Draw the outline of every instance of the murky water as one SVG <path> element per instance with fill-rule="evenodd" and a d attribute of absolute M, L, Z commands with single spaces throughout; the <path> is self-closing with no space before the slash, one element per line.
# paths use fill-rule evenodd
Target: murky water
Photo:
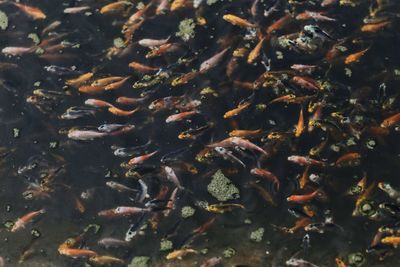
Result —
<path fill-rule="evenodd" d="M 396 266 L 400 264 L 395 247 L 382 244 L 382 238 L 397 234 L 383 234 L 371 250 L 371 243 L 380 226 L 388 224 L 398 230 L 399 211 L 398 196 L 392 198 L 377 186 L 378 181 L 400 188 L 397 176 L 400 164 L 399 117 L 389 126 L 380 123 L 399 112 L 399 54 L 398 13 L 400 6 L 395 0 L 335 1 L 321 8 L 322 1 L 205 1 L 196 9 L 190 1 L 176 10 L 157 11 L 163 1 L 122 1 L 120 10 L 104 14 L 98 11 L 112 1 L 31 1 L 21 3 L 41 10 L 47 18 L 33 19 L 40 12 L 25 9 L 7 1 L 0 3 L 0 9 L 8 16 L 8 27 L 0 32 L 0 145 L 0 218 L 3 225 L 0 229 L 0 255 L 8 266 L 100 266 L 86 256 L 60 255 L 59 248 L 69 238 L 82 237 L 77 244 L 68 248 L 89 249 L 100 255 L 109 255 L 124 261 L 110 266 L 126 266 L 137 256 L 149 257 L 149 266 L 199 266 L 211 257 L 222 257 L 220 266 L 285 266 L 289 258 L 303 259 L 318 266 L 336 266 L 335 258 L 340 258 L 350 267 L 349 255 L 360 252 L 365 259 L 363 266 Z M 217 204 L 221 203 L 207 191 L 212 177 L 219 169 L 239 189 L 240 197 L 226 202 L 245 206 L 216 214 L 198 203 Z M 91 140 L 74 140 L 66 135 L 73 128 L 96 130 L 99 125 L 114 123 L 136 126 L 134 130 Z M 67 121 L 61 117 L 72 106 L 84 111 L 85 101 L 90 98 L 106 101 L 125 111 L 140 108 L 135 114 L 118 116 L 104 107 L 91 107 L 90 114 Z M 227 153 L 222 158 L 211 145 L 228 138 L 232 130 L 259 130 L 258 134 L 244 137 L 267 153 L 237 145 L 226 145 Z M 115 90 L 102 90 L 92 95 L 82 92 L 82 87 L 102 78 L 111 76 L 131 77 Z M 99 216 L 98 212 L 122 206 L 144 207 L 154 199 L 156 208 L 128 216 Z M 145 57 L 152 48 L 140 46 L 138 41 L 147 38 L 160 40 L 168 37 L 167 43 L 173 46 L 157 57 Z M 106 237 L 124 239 L 131 225 L 136 225 L 137 235 L 120 248 L 104 248 L 97 242 Z M 194 34 L 186 41 L 176 35 L 181 21 L 193 18 Z M 24 215 L 44 208 L 46 212 L 27 222 L 24 228 L 11 232 L 12 224 Z M 185 96 L 171 106 L 158 111 L 148 107 L 152 102 L 170 96 Z M 130 159 L 154 151 L 158 153 L 134 167 L 135 176 L 127 176 L 126 164 Z M 136 29 L 131 36 L 120 33 L 129 17 L 144 7 L 146 12 L 135 20 Z M 266 169 L 279 179 L 279 191 L 271 180 L 254 176 L 249 171 L 254 168 Z M 128 157 L 116 157 L 112 148 L 146 145 Z M 226 48 L 226 53 L 208 70 L 199 71 L 200 64 Z M 320 195 L 307 201 L 295 203 L 286 200 L 290 195 L 306 195 L 318 189 Z M 233 14 L 256 26 L 246 27 L 231 25 L 225 14 Z M 180 121 L 165 123 L 169 115 L 196 110 L 194 115 Z M 179 259 L 165 259 L 171 251 L 190 248 L 196 251 Z M 127 66 L 132 60 L 157 69 L 144 74 Z M 93 77 L 78 86 L 68 86 L 67 81 L 92 71 Z M 368 214 L 352 216 L 358 202 L 374 207 Z M 145 98 L 133 105 L 116 104 L 116 98 L 121 97 Z M 291 70 L 292 64 L 309 64 L 314 70 L 309 74 Z M 192 139 L 182 140 L 177 137 L 181 132 L 202 127 Z M 151 77 L 167 77 L 154 85 L 132 88 L 135 83 L 151 81 Z M 300 164 L 287 159 L 295 154 L 319 161 Z M 361 194 L 351 196 L 348 191 L 367 177 Z M 140 203 L 137 197 L 141 189 L 139 179 L 148 186 L 148 195 Z M 192 71 L 195 77 L 174 87 L 174 80 Z M 32 50 L 11 55 L 5 51 L 5 47 L 24 47 Z M 260 51 L 253 63 L 247 63 L 247 56 L 261 42 Z M 304 19 L 300 16 L 306 9 L 327 17 Z M 165 166 L 173 168 L 180 184 L 167 178 Z M 305 226 L 311 223 L 328 223 L 317 231 L 306 231 Z M 191 206 L 196 212 L 188 218 L 182 218 L 182 207 Z M 297 135 L 295 129 L 299 127 L 300 108 L 304 113 L 305 128 Z M 225 113 L 246 103 L 250 105 L 230 118 Z M 112 180 L 131 189 L 115 190 L 105 184 Z M 306 186 L 300 188 L 299 181 L 307 168 L 310 164 Z M 309 221 L 291 233 L 286 230 L 305 218 Z M 88 7 L 81 12 L 66 14 L 63 10 L 75 7 Z M 392 214 L 377 205 L 390 202 L 394 207 Z M 172 247 L 164 251 L 160 250 L 160 242 L 172 241 Z M 264 231 L 261 240 L 250 239 L 260 227 Z M 190 101 L 200 101 L 197 107 L 178 107 Z M 297 218 L 288 212 L 289 207 L 303 213 Z M 290 94 L 298 96 L 296 100 L 276 100 Z M 304 238 L 308 233 L 311 247 L 305 248 Z M 340 158 L 349 153 L 356 153 L 356 159 Z M 90 225 L 100 226 L 99 231 L 85 230 Z M 56 20 L 61 24 L 43 33 Z M 288 20 L 280 25 L 273 24 L 286 16 Z M 321 149 L 317 153 L 309 153 L 314 146 Z M 175 199 L 170 194 L 180 185 Z M 273 204 L 265 200 L 265 193 L 272 198 Z M 297 84 L 294 77 L 306 78 Z M 304 206 L 313 212 L 304 215 Z M 307 25 L 319 26 L 307 31 Z M 197 228 L 208 223 L 208 227 L 202 230 Z M 271 24 L 277 29 L 269 31 Z M 179 1 L 169 1 L 178 6 Z"/>

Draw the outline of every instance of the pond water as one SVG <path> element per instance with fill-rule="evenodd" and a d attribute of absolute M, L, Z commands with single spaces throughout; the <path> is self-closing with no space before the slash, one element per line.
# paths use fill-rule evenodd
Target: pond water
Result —
<path fill-rule="evenodd" d="M 400 242 L 400 184 L 398 180 L 400 161 L 400 117 L 399 92 L 400 66 L 399 3 L 395 0 L 241 0 L 193 1 L 179 0 L 123 1 L 97 0 L 65 1 L 0 1 L 0 222 L 0 266 L 362 266 L 400 266 L 397 246 Z M 141 259 L 148 264 L 136 264 Z"/>

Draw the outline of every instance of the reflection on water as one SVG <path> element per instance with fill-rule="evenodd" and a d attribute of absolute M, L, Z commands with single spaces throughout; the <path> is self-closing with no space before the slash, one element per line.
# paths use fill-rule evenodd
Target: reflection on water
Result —
<path fill-rule="evenodd" d="M 399 71 L 398 3 L 394 0 L 359 0 L 288 1 L 284 0 L 220 1 L 42 1 L 7 2 L 0 2 L 0 44 L 2 51 L 0 62 L 0 168 L 1 238 L 0 255 L 7 266 L 127 266 L 141 260 L 151 266 L 359 266 L 395 266 L 399 264 L 395 247 L 399 242 L 400 186 L 396 179 L 399 163 L 399 95 L 397 91 Z"/>

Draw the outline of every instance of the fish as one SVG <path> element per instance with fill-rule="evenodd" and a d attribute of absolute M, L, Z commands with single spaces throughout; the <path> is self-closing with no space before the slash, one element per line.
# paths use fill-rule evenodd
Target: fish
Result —
<path fill-rule="evenodd" d="M 146 212 L 148 212 L 151 210 L 147 208 L 134 207 L 128 206 L 119 206 L 113 209 L 103 210 L 99 212 L 98 211 L 98 216 L 101 217 L 105 217 L 110 218 L 119 217 L 132 216 Z"/>
<path fill-rule="evenodd" d="M 294 202 L 301 203 L 308 202 L 314 199 L 319 195 L 321 195 L 321 190 L 319 189 L 316 190 L 308 194 L 304 195 L 291 195 L 287 197 L 287 201 L 290 202 Z"/>
<path fill-rule="evenodd" d="M 393 126 L 394 125 L 399 123 L 400 121 L 400 112 L 399 112 L 384 119 L 380 125 L 380 127 L 384 128 L 388 128 Z"/>
<path fill-rule="evenodd" d="M 279 191 L 280 187 L 280 181 L 278 177 L 276 176 L 271 172 L 265 169 L 258 168 L 254 168 L 250 170 L 250 173 L 259 177 L 261 177 L 270 181 L 276 186 L 276 191 Z"/>
<path fill-rule="evenodd" d="M 66 246 L 60 246 L 58 249 L 59 254 L 70 257 L 74 258 L 87 257 L 93 257 L 97 256 L 97 253 L 95 251 L 87 249 L 83 249 L 64 247 Z"/>
<path fill-rule="evenodd" d="M 364 57 L 365 53 L 370 49 L 368 48 L 365 49 L 360 51 L 349 55 L 345 58 L 344 62 L 346 65 L 356 62 L 358 62 L 363 55 Z"/>
<path fill-rule="evenodd" d="M 335 258 L 335 262 L 337 266 L 338 267 L 347 267 L 347 265 L 343 262 L 344 261 L 337 257 Z"/>
<path fill-rule="evenodd" d="M 265 189 L 261 186 L 255 182 L 253 181 L 252 181 L 248 183 L 248 186 L 253 188 L 256 189 L 260 196 L 268 203 L 273 206 L 276 206 L 276 204 L 272 195 Z"/>
<path fill-rule="evenodd" d="M 65 8 L 63 11 L 63 13 L 68 14 L 75 14 L 80 13 L 84 11 L 86 11 L 90 9 L 90 6 L 78 6 L 80 7 L 75 7 Z"/>
<path fill-rule="evenodd" d="M 168 37 L 164 39 L 142 39 L 138 41 L 138 43 L 140 46 L 152 48 L 161 46 L 165 44 L 169 41 L 170 37 Z"/>
<path fill-rule="evenodd" d="M 113 2 L 109 4 L 107 4 L 102 7 L 101 8 L 99 12 L 104 15 L 104 14 L 108 14 L 120 12 L 124 10 L 126 6 L 130 6 L 134 5 L 130 2 L 128 1 L 116 1 L 118 2 Z"/>
<path fill-rule="evenodd" d="M 319 91 L 321 90 L 319 86 L 316 81 L 308 77 L 300 76 L 295 76 L 290 80 L 295 84 L 300 86 L 300 87 L 314 91 Z"/>
<path fill-rule="evenodd" d="M 325 162 L 316 160 L 306 156 L 292 155 L 287 158 L 289 162 L 290 161 L 293 162 L 301 166 L 312 166 L 325 167 L 326 165 L 326 163 Z"/>
<path fill-rule="evenodd" d="M 297 137 L 297 138 L 301 136 L 304 130 L 304 121 L 303 110 L 301 107 L 298 121 L 295 131 L 295 137 Z"/>
<path fill-rule="evenodd" d="M 227 14 L 223 16 L 223 19 L 228 22 L 234 25 L 244 27 L 252 28 L 256 28 L 258 26 L 256 25 L 251 23 L 246 20 L 239 17 L 235 15 L 231 14 Z"/>
<path fill-rule="evenodd" d="M 128 66 L 136 71 L 141 73 L 145 73 L 157 71 L 159 70 L 159 68 L 153 67 L 148 66 L 137 62 L 132 61 L 134 62 L 130 62 Z"/>
<path fill-rule="evenodd" d="M 318 266 L 314 264 L 303 259 L 297 258 L 291 258 L 285 262 L 287 266 L 300 267 L 304 267 L 308 266 L 313 267 L 318 267 Z"/>
<path fill-rule="evenodd" d="M 225 147 L 223 148 L 233 147 L 237 146 L 243 149 L 249 149 L 247 150 L 257 151 L 265 155 L 265 156 L 269 156 L 269 154 L 264 150 L 258 146 L 243 138 L 237 137 L 230 137 L 228 138 L 223 140 L 219 142 L 218 142 L 208 145 L 208 147 Z"/>
<path fill-rule="evenodd" d="M 153 156 L 158 153 L 158 150 L 154 151 L 150 153 L 135 157 L 129 160 L 128 165 L 133 165 L 140 164 L 149 159 Z"/>
<path fill-rule="evenodd" d="M 341 156 L 336 160 L 335 165 L 339 167 L 348 166 L 354 166 L 359 165 L 360 160 L 361 158 L 361 154 L 357 152 L 350 152 Z"/>
<path fill-rule="evenodd" d="M 140 108 L 138 107 L 132 110 L 126 111 L 113 106 L 112 106 L 108 108 L 108 111 L 113 114 L 117 116 L 125 117 L 130 116 L 134 114 L 140 110 Z"/>
<path fill-rule="evenodd" d="M 325 16 L 325 12 L 315 12 L 306 10 L 306 11 L 303 12 L 297 15 L 296 18 L 298 20 L 306 20 L 313 19 L 316 21 L 336 21 L 336 19 Z"/>
<path fill-rule="evenodd" d="M 138 190 L 136 189 L 131 188 L 120 183 L 118 183 L 114 181 L 107 181 L 106 184 L 109 187 L 119 192 L 138 192 Z"/>
<path fill-rule="evenodd" d="M 1 52 L 6 55 L 16 56 L 20 56 L 26 54 L 32 53 L 34 52 L 36 48 L 34 47 L 14 47 L 10 46 L 2 49 Z"/>
<path fill-rule="evenodd" d="M 217 265 L 221 263 L 222 261 L 222 257 L 214 257 L 207 259 L 205 262 L 204 261 L 200 267 L 212 267 Z"/>
<path fill-rule="evenodd" d="M 370 32 L 374 33 L 382 29 L 387 27 L 387 26 L 391 25 L 391 21 L 383 21 L 379 23 L 373 23 L 365 24 L 361 27 L 361 31 L 364 32 Z"/>
<path fill-rule="evenodd" d="M 24 13 L 30 17 L 35 20 L 42 20 L 47 18 L 46 14 L 43 11 L 36 7 L 34 7 L 27 5 L 14 2 L 8 2 L 10 3 L 17 7 L 19 9 Z"/>
<path fill-rule="evenodd" d="M 229 134 L 230 137 L 242 137 L 240 138 L 252 137 L 260 135 L 263 131 L 262 129 L 252 130 L 240 130 L 236 129 L 238 130 L 232 130 Z"/>
<path fill-rule="evenodd" d="M 229 49 L 230 48 L 226 48 L 216 54 L 210 58 L 202 62 L 199 68 L 199 71 L 202 73 L 208 72 L 211 69 L 218 65 L 223 58 L 225 54 Z"/>
<path fill-rule="evenodd" d="M 181 121 L 190 117 L 196 114 L 198 114 L 198 112 L 197 110 L 193 110 L 191 111 L 179 112 L 181 113 L 171 115 L 166 118 L 165 122 L 168 123 L 174 122 Z"/>
<path fill-rule="evenodd" d="M 89 262 L 96 265 L 103 266 L 113 265 L 117 264 L 118 265 L 125 264 L 125 261 L 119 258 L 113 257 L 114 256 L 102 255 L 97 255 L 99 256 L 94 256 L 89 258 Z"/>
<path fill-rule="evenodd" d="M 78 88 L 79 87 L 84 84 L 84 83 L 88 81 L 93 77 L 94 73 L 90 72 L 83 74 L 78 77 L 74 79 L 70 79 L 65 81 L 65 84 L 70 86 Z"/>
<path fill-rule="evenodd" d="M 198 254 L 197 250 L 186 248 L 185 249 L 175 250 L 167 254 L 166 257 L 167 260 L 177 259 L 181 259 L 188 254 Z"/>
<path fill-rule="evenodd" d="M 228 119 L 226 118 L 231 118 L 238 115 L 239 114 L 244 110 L 248 108 L 251 104 L 252 102 L 248 101 L 250 102 L 244 102 L 239 104 L 237 108 L 231 110 L 226 112 L 223 117 L 223 118 Z"/>
<path fill-rule="evenodd" d="M 185 189 L 184 188 L 179 181 L 178 177 L 177 176 L 172 168 L 168 166 L 164 166 L 164 169 L 167 179 L 176 185 L 178 189 L 183 190 L 181 189 Z"/>
<path fill-rule="evenodd" d="M 234 162 L 238 163 L 245 168 L 246 166 L 240 159 L 233 154 L 233 152 L 223 147 L 214 147 L 214 151 L 219 155 L 223 157 L 223 158 L 231 161 Z"/>
<path fill-rule="evenodd" d="M 40 215 L 45 213 L 46 211 L 45 209 L 41 209 L 39 210 L 30 212 L 19 218 L 18 218 L 14 224 L 11 229 L 11 232 L 16 232 L 24 228 L 29 223 L 34 219 Z"/>
<path fill-rule="evenodd" d="M 226 212 L 227 211 L 231 211 L 236 208 L 245 209 L 245 208 L 242 204 L 232 203 L 222 203 L 218 204 L 215 204 L 207 205 L 205 209 L 206 210 L 213 213 L 219 213 L 221 214 Z"/>

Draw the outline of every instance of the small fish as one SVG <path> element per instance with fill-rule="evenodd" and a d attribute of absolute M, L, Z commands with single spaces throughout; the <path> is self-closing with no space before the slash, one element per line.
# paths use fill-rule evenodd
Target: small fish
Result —
<path fill-rule="evenodd" d="M 138 43 L 140 46 L 152 48 L 161 46 L 167 43 L 170 38 L 169 36 L 168 38 L 162 39 L 142 39 L 138 41 Z"/>
<path fill-rule="evenodd" d="M 227 14 L 223 16 L 223 19 L 228 22 L 234 25 L 244 27 L 252 28 L 256 28 L 258 26 L 256 25 L 251 23 L 246 20 L 234 15 L 230 14 Z"/>
<path fill-rule="evenodd" d="M 14 47 L 8 46 L 10 47 L 6 47 L 1 50 L 2 53 L 7 55 L 16 56 L 20 56 L 26 54 L 31 53 L 35 51 L 35 47 Z"/>
<path fill-rule="evenodd" d="M 77 87 L 81 86 L 82 85 L 93 77 L 94 73 L 90 72 L 83 74 L 78 77 L 74 79 L 73 79 L 68 80 L 64 83 L 70 86 Z"/>
<path fill-rule="evenodd" d="M 213 257 L 209 259 L 204 262 L 200 267 L 212 267 L 217 265 L 221 263 L 222 261 L 222 257 Z"/>
<path fill-rule="evenodd" d="M 114 106 L 110 103 L 102 100 L 90 98 L 90 99 L 85 100 L 84 104 L 92 107 L 103 108 L 108 107 L 112 107 Z"/>
<path fill-rule="evenodd" d="M 17 220 L 14 224 L 12 228 L 11 227 L 11 232 L 15 232 L 24 228 L 29 223 L 34 219 L 40 215 L 45 213 L 47 211 L 44 209 L 40 209 L 42 210 L 34 211 L 30 212 L 19 218 Z"/>
<path fill-rule="evenodd" d="M 238 163 L 245 168 L 246 166 L 240 159 L 233 154 L 233 152 L 223 147 L 214 147 L 214 151 L 218 153 L 220 155 L 225 159 L 228 160 L 232 160 L 230 161 Z"/>
<path fill-rule="evenodd" d="M 248 185 L 253 188 L 256 189 L 260 196 L 268 203 L 273 206 L 276 206 L 276 204 L 272 195 L 268 191 L 258 184 L 256 182 L 252 181 L 248 183 Z"/>
<path fill-rule="evenodd" d="M 394 125 L 399 123 L 400 121 L 400 112 L 395 114 L 394 114 L 383 120 L 383 122 L 379 125 L 383 128 L 388 128 Z"/>
<path fill-rule="evenodd" d="M 266 179 L 271 182 L 276 186 L 276 191 L 279 191 L 280 185 L 280 181 L 278 177 L 276 176 L 271 172 L 265 169 L 258 168 L 254 168 L 250 170 L 250 173 L 259 177 Z"/>
<path fill-rule="evenodd" d="M 125 264 L 125 261 L 119 258 L 118 258 L 111 256 L 105 255 L 101 255 L 103 256 L 94 256 L 89 258 L 89 262 L 99 266 L 120 265 L 123 264 Z"/>
<path fill-rule="evenodd" d="M 167 254 L 166 258 L 167 260 L 176 259 L 176 258 L 181 259 L 188 254 L 192 253 L 193 254 L 198 254 L 197 250 L 186 248 L 184 249 L 176 250 Z"/>
<path fill-rule="evenodd" d="M 131 188 L 120 183 L 118 183 L 114 181 L 107 181 L 106 184 L 109 187 L 119 192 L 138 192 L 138 190 L 136 189 Z"/>
<path fill-rule="evenodd" d="M 383 238 L 382 237 L 381 243 L 384 244 L 389 244 L 394 245 L 396 246 L 400 244 L 400 236 L 388 236 Z"/>
<path fill-rule="evenodd" d="M 298 121 L 295 131 L 295 137 L 300 137 L 304 130 L 304 121 L 303 110 L 301 107 Z"/>
<path fill-rule="evenodd" d="M 338 267 L 347 267 L 347 266 L 343 261 L 342 259 L 341 261 L 341 259 L 337 257 L 336 259 L 335 257 L 335 262 L 337 266 Z"/>
<path fill-rule="evenodd" d="M 68 14 L 74 14 L 81 13 L 81 12 L 89 10 L 91 8 L 88 6 L 78 6 L 80 7 L 75 7 L 65 8 L 63 11 L 63 13 Z"/>
<path fill-rule="evenodd" d="M 9 2 L 18 8 L 23 12 L 30 17 L 35 20 L 39 20 L 46 19 L 47 16 L 46 15 L 43 11 L 38 8 L 27 5 L 22 4 L 14 2 Z"/>
<path fill-rule="evenodd" d="M 113 107 L 109 107 L 108 110 L 109 112 L 117 116 L 124 117 L 130 116 L 134 114 L 141 109 L 139 107 L 135 109 L 127 111 L 125 110 L 120 109 L 116 107 L 112 106 Z"/>
<path fill-rule="evenodd" d="M 147 100 L 149 97 L 149 95 L 146 95 L 146 96 L 139 98 L 122 97 L 118 97 L 115 102 L 122 105 L 131 105 L 140 104 Z"/>
<path fill-rule="evenodd" d="M 128 165 L 133 165 L 140 164 L 149 159 L 154 155 L 159 152 L 158 151 L 157 149 L 156 151 L 146 154 L 136 157 L 133 158 L 129 160 Z"/>
<path fill-rule="evenodd" d="M 180 121 L 188 118 L 196 114 L 198 114 L 198 112 L 197 110 L 193 110 L 191 111 L 187 111 L 176 114 L 171 115 L 166 118 L 166 123 L 168 123 Z"/>
<path fill-rule="evenodd" d="M 259 129 L 255 130 L 231 130 L 233 131 L 229 132 L 229 136 L 234 137 L 242 137 L 240 138 L 252 137 L 260 135 L 263 131 L 262 129 Z"/>
<path fill-rule="evenodd" d="M 243 205 L 234 203 L 221 203 L 219 204 L 206 205 L 208 206 L 205 209 L 210 212 L 216 213 L 220 213 L 221 214 L 227 211 L 231 211 L 236 208 L 245 209 L 245 208 Z"/>
<path fill-rule="evenodd" d="M 260 52 L 262 48 L 263 44 L 265 40 L 265 37 L 264 37 L 260 39 L 260 40 L 254 48 L 249 54 L 247 59 L 247 63 L 250 64 L 251 64 L 260 56 Z"/>
<path fill-rule="evenodd" d="M 126 6 L 130 6 L 134 5 L 130 2 L 128 1 L 116 1 L 118 2 L 113 2 L 104 6 L 100 9 L 100 13 L 104 15 L 104 14 L 108 14 L 120 12 L 124 10 Z"/>
<path fill-rule="evenodd" d="M 387 26 L 391 25 L 391 21 L 382 21 L 384 22 L 376 23 L 365 24 L 361 27 L 361 31 L 364 32 L 376 32 L 382 29 L 387 27 Z"/>
<path fill-rule="evenodd" d="M 288 157 L 288 161 L 294 162 L 295 163 L 301 166 L 314 166 L 325 167 L 327 163 L 313 159 L 306 156 L 302 156 L 294 155 Z"/>
<path fill-rule="evenodd" d="M 316 21 L 336 21 L 336 19 L 325 16 L 325 12 L 321 12 L 305 11 L 305 12 L 298 14 L 296 17 L 297 20 L 304 20 L 313 19 Z"/>
<path fill-rule="evenodd" d="M 168 166 L 165 166 L 164 169 L 167 179 L 176 185 L 180 190 L 184 189 L 185 188 L 181 185 L 177 176 L 172 168 Z"/>
<path fill-rule="evenodd" d="M 349 55 L 345 58 L 344 62 L 346 65 L 356 62 L 358 62 L 361 57 L 365 55 L 365 53 L 370 49 L 368 48 L 367 48 L 363 50 Z"/>
<path fill-rule="evenodd" d="M 315 91 L 319 91 L 321 90 L 319 86 L 316 81 L 308 77 L 300 76 L 293 76 L 291 80 L 294 84 L 298 85 L 303 88 Z"/>
<path fill-rule="evenodd" d="M 294 202 L 301 203 L 308 202 L 312 200 L 318 196 L 319 195 L 321 195 L 321 190 L 319 189 L 316 190 L 308 194 L 304 195 L 292 195 L 288 197 L 287 196 L 287 201 L 290 202 Z"/>
<path fill-rule="evenodd" d="M 148 66 L 137 62 L 130 62 L 128 66 L 136 71 L 141 73 L 145 73 L 157 71 L 159 70 L 159 68 L 153 67 Z"/>
<path fill-rule="evenodd" d="M 244 110 L 248 108 L 251 104 L 253 102 L 249 101 L 247 102 L 241 103 L 235 108 L 231 110 L 226 112 L 223 117 L 226 119 L 229 118 L 231 118 L 238 115 L 239 114 Z"/>
<path fill-rule="evenodd" d="M 200 72 L 204 73 L 215 67 L 223 58 L 225 54 L 229 49 L 230 48 L 226 48 L 219 52 L 210 58 L 201 63 L 199 70 Z"/>
<path fill-rule="evenodd" d="M 287 259 L 286 264 L 287 266 L 300 267 L 308 267 L 306 266 L 314 267 L 318 267 L 318 266 L 314 264 L 303 259 L 296 258 L 292 258 L 288 260 Z"/>
<path fill-rule="evenodd" d="M 103 132 L 110 133 L 121 129 L 127 126 L 129 126 L 125 124 L 103 124 L 99 126 L 98 126 L 97 130 L 101 132 Z M 135 127 L 133 125 L 129 125 L 131 127 Z"/>
<path fill-rule="evenodd" d="M 97 254 L 96 252 L 92 250 L 84 249 L 70 248 L 65 246 L 61 246 L 58 248 L 58 252 L 62 255 L 74 258 L 87 257 L 93 257 L 97 256 Z"/>
<path fill-rule="evenodd" d="M 229 147 L 233 147 L 237 146 L 243 149 L 249 149 L 247 150 L 257 151 L 265 155 L 265 156 L 269 156 L 269 154 L 264 150 L 258 146 L 247 140 L 243 138 L 237 137 L 230 137 L 228 138 L 223 140 L 219 142 L 208 145 L 208 147 L 225 147 L 225 148 Z"/>

